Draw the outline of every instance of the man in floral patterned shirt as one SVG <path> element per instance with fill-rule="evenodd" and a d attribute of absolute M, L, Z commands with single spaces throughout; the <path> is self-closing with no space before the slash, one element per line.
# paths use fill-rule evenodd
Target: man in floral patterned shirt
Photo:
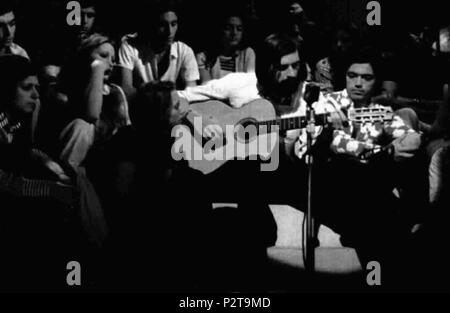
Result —
<path fill-rule="evenodd" d="M 416 116 L 412 110 L 406 109 L 394 112 L 391 108 L 372 103 L 371 99 L 376 93 L 380 77 L 377 59 L 370 53 L 361 51 L 350 59 L 346 74 L 346 90 L 331 93 L 320 99 L 315 107 L 317 111 L 323 110 L 328 111 L 332 108 L 341 115 L 341 125 L 334 123 L 333 128 L 329 128 L 331 157 L 328 162 L 316 165 L 313 189 L 313 199 L 317 219 L 324 224 L 332 226 L 334 230 L 342 235 L 343 245 L 355 247 L 364 269 L 369 261 L 376 261 L 380 263 L 384 272 L 383 285 L 394 281 L 409 284 L 400 274 L 400 270 L 405 268 L 406 245 L 408 234 L 408 228 L 402 216 L 397 213 L 403 205 L 399 198 L 399 181 L 406 177 L 411 181 L 419 175 L 418 167 L 410 170 L 421 143 L 421 135 L 414 129 Z M 393 113 L 387 121 L 375 121 L 357 122 L 352 114 L 352 110 L 360 108 L 382 109 Z M 372 151 L 385 146 L 390 147 L 387 154 L 383 153 L 367 163 L 359 162 L 360 157 L 368 151 Z"/>
<path fill-rule="evenodd" d="M 370 121 L 359 123 L 353 120 L 346 121 L 349 117 L 350 111 L 355 109 L 362 108 L 380 109 L 387 112 L 393 112 L 392 108 L 372 103 L 371 100 L 376 90 L 376 86 L 377 82 L 375 74 L 375 63 L 367 56 L 362 55 L 359 59 L 357 57 L 348 68 L 346 75 L 346 89 L 342 91 L 328 94 L 325 98 L 327 107 L 331 105 L 336 109 L 343 112 L 345 116 L 343 119 L 343 126 L 334 130 L 331 150 L 337 154 L 344 154 L 356 157 L 360 157 L 364 153 L 392 143 L 392 151 L 397 159 L 412 157 L 420 144 L 420 135 L 412 128 L 416 122 L 417 118 L 411 109 L 404 109 L 397 111 L 389 120 L 389 113 L 386 115 L 387 121 Z"/>

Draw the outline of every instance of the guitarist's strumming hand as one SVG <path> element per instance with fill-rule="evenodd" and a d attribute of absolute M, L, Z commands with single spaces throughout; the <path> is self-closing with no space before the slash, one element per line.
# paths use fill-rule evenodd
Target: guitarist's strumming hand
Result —
<path fill-rule="evenodd" d="M 198 114 L 194 111 L 190 110 L 188 119 L 193 125 L 196 132 L 202 135 L 203 138 L 208 140 L 211 139 L 218 138 L 222 137 L 224 131 L 220 125 L 218 120 L 212 116 L 202 116 Z M 201 118 L 202 123 L 196 123 L 195 120 Z"/>
<path fill-rule="evenodd" d="M 222 137 L 223 133 L 222 129 L 219 125 L 213 124 L 212 125 L 208 125 L 204 127 L 203 132 L 203 136 L 205 139 L 209 139 L 218 138 Z"/>
<path fill-rule="evenodd" d="M 409 159 L 413 157 L 419 149 L 421 145 L 421 134 L 414 132 L 409 132 L 400 137 L 396 139 L 392 142 L 393 150 L 393 156 L 395 161 L 401 161 Z"/>

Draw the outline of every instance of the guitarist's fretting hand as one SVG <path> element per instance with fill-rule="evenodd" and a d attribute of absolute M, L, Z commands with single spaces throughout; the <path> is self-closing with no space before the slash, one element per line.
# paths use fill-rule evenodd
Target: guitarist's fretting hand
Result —
<path fill-rule="evenodd" d="M 328 119 L 329 121 L 332 125 L 334 129 L 343 129 L 344 127 L 348 125 L 348 120 L 346 116 L 341 110 L 336 110 L 338 111 L 331 112 Z"/>

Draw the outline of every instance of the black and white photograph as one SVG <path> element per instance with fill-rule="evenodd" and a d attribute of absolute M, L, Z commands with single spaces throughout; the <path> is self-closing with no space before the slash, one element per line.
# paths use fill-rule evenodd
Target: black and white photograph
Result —
<path fill-rule="evenodd" d="M 445 1 L 293 0 L 0 0 L 0 293 L 132 293 L 171 296 L 168 305 L 178 312 L 244 309 L 271 311 L 280 294 L 325 293 L 450 293 L 450 121 L 450 19 Z"/>

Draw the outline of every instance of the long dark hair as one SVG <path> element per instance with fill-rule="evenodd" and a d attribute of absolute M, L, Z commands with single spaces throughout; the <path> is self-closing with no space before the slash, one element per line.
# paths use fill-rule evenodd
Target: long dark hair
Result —
<path fill-rule="evenodd" d="M 374 94 L 376 94 L 380 91 L 382 82 L 384 77 L 380 53 L 376 48 L 368 46 L 364 46 L 366 47 L 356 48 L 350 52 L 348 58 L 345 60 L 343 68 L 346 70 L 342 73 L 344 81 L 345 81 L 346 74 L 351 65 L 356 64 L 362 64 L 366 63 L 371 65 L 375 76 Z"/>
<path fill-rule="evenodd" d="M 171 93 L 176 90 L 174 82 L 168 82 L 154 81 L 145 84 L 139 88 L 136 96 L 130 108 L 130 118 L 134 126 L 139 129 L 163 130 L 169 127 L 169 116 L 172 105 Z"/>
<path fill-rule="evenodd" d="M 249 47 L 248 41 L 246 36 L 248 25 L 243 13 L 239 10 L 228 10 L 223 13 L 220 16 L 216 21 L 215 25 L 212 32 L 209 34 L 212 36 L 212 40 L 207 43 L 203 48 L 206 53 L 206 61 L 207 67 L 211 68 L 216 63 L 217 59 L 222 52 L 223 47 L 222 38 L 222 33 L 228 21 L 231 17 L 237 17 L 241 20 L 243 29 L 243 35 L 240 43 L 236 50 L 242 50 Z"/>
<path fill-rule="evenodd" d="M 2 111 L 11 109 L 10 105 L 11 106 L 14 100 L 16 89 L 19 83 L 25 79 L 30 76 L 37 76 L 37 70 L 30 62 L 27 58 L 21 56 L 13 55 L 6 55 L 0 57 L 0 110 Z"/>
<path fill-rule="evenodd" d="M 297 45 L 291 38 L 284 34 L 273 34 L 268 36 L 257 50 L 256 68 L 255 71 L 258 81 L 258 85 L 262 96 L 270 98 L 270 93 L 275 91 L 276 89 L 273 72 L 275 66 L 279 65 L 281 58 L 286 55 L 293 53 L 297 51 Z M 302 76 L 306 76 L 299 73 L 299 80 L 302 80 Z"/>
<path fill-rule="evenodd" d="M 173 0 L 167 0 L 158 2 L 150 6 L 146 6 L 145 4 L 140 4 L 139 21 L 137 27 L 138 36 L 136 39 L 137 42 L 141 44 L 146 44 L 150 40 L 156 39 L 156 32 L 160 19 L 161 15 L 167 12 L 174 12 L 180 19 L 180 6 L 177 1 Z"/>
<path fill-rule="evenodd" d="M 14 55 L 6 55 L 0 57 L 0 114 L 3 114 L 3 118 L 9 118 L 4 114 L 14 114 L 14 110 L 13 106 L 16 95 L 17 88 L 20 82 L 30 76 L 37 76 L 37 70 L 35 66 L 31 64 L 29 60 L 23 57 Z M 14 136 L 13 144 L 20 149 L 26 149 L 30 147 L 32 143 L 32 114 L 27 115 L 15 116 L 14 119 L 18 119 L 14 123 L 20 122 L 21 126 Z M 11 126 L 12 121 L 8 120 L 3 120 L 3 124 Z"/>
<path fill-rule="evenodd" d="M 152 163 L 157 164 L 157 170 L 163 170 L 174 161 L 171 156 L 171 150 L 174 140 L 171 136 L 172 126 L 169 121 L 171 109 L 173 104 L 172 97 L 172 92 L 176 90 L 174 82 L 168 82 L 154 81 L 145 84 L 139 88 L 136 96 L 130 106 L 130 117 L 139 139 L 143 144 L 151 140 L 151 154 L 146 154 L 147 157 L 152 159 Z"/>

